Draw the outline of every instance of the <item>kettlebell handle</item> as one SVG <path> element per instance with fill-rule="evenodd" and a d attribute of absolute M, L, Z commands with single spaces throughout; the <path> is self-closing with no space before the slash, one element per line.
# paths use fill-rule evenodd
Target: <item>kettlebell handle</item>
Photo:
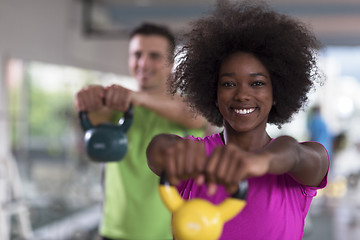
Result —
<path fill-rule="evenodd" d="M 124 132 L 127 132 L 132 124 L 134 112 L 133 114 L 133 108 L 131 104 L 128 109 L 123 115 L 123 117 L 119 120 L 119 124 L 122 128 Z"/>
<path fill-rule="evenodd" d="M 247 196 L 248 186 L 248 181 L 241 181 L 238 186 L 238 188 L 236 192 L 231 195 L 231 198 L 242 200 L 245 200 Z M 160 178 L 160 185 L 168 186 L 170 187 L 171 185 L 166 176 L 165 170 L 161 175 Z"/>
<path fill-rule="evenodd" d="M 123 114 L 123 117 L 119 120 L 119 124 L 118 126 L 122 128 L 124 132 L 127 132 L 129 129 L 132 123 L 133 117 L 133 109 L 131 104 L 127 111 Z M 86 131 L 90 129 L 94 128 L 94 126 L 90 121 L 88 117 L 88 112 L 86 111 L 79 111 L 79 114 L 80 124 L 83 130 Z"/>

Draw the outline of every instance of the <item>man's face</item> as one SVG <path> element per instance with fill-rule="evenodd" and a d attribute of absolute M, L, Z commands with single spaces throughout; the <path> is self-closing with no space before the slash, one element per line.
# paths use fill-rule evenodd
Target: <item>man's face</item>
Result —
<path fill-rule="evenodd" d="M 169 44 L 168 40 L 164 37 L 157 35 L 142 35 L 138 34 L 133 37 L 130 41 L 129 46 L 129 67 L 130 73 L 138 82 L 140 90 L 154 90 L 158 88 L 162 88 L 171 72 L 173 64 L 169 60 Z"/>

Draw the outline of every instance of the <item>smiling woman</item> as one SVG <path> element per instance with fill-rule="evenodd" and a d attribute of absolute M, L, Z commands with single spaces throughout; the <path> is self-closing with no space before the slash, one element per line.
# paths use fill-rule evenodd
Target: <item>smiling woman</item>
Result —
<path fill-rule="evenodd" d="M 327 151 L 321 144 L 314 142 L 299 142 L 291 136 L 281 136 L 274 139 L 266 131 L 267 122 L 279 126 L 290 121 L 292 115 L 298 111 L 307 100 L 307 94 L 320 75 L 316 65 L 316 52 L 318 43 L 314 35 L 301 23 L 287 16 L 275 12 L 262 2 L 248 1 L 233 3 L 226 1 L 219 1 L 212 13 L 192 23 L 192 27 L 180 52 L 181 60 L 175 71 L 175 76 L 170 83 L 173 92 L 182 92 L 191 106 L 211 122 L 224 128 L 223 132 L 202 138 L 191 137 L 183 138 L 175 135 L 161 134 L 154 137 L 147 148 L 148 166 L 157 176 L 165 172 L 170 184 L 176 185 L 183 199 L 203 198 L 217 205 L 237 191 L 240 182 L 248 182 L 247 204 L 240 213 L 226 223 L 219 239 L 302 239 L 304 228 L 304 221 L 312 199 L 316 194 L 317 190 L 326 186 L 329 161 Z M 175 233 L 175 238 L 181 240 L 180 236 Z M 203 239 L 198 234 L 194 239 Z"/>
<path fill-rule="evenodd" d="M 257 126 L 266 124 L 270 110 L 273 104 L 272 86 L 270 76 L 264 65 L 255 57 L 251 54 L 240 52 L 238 52 L 231 55 L 223 61 L 220 68 L 217 95 L 217 105 L 222 116 L 226 119 L 224 123 L 226 125 L 237 131 L 245 131 L 257 127 Z"/>
<path fill-rule="evenodd" d="M 317 52 L 313 50 L 319 49 L 320 44 L 313 34 L 308 30 L 306 25 L 285 15 L 273 15 L 269 6 L 253 6 L 246 11 L 247 6 L 239 6 L 239 10 L 247 12 L 234 17 L 234 10 L 224 7 L 219 7 L 213 19 L 201 19 L 193 24 L 193 30 L 183 37 L 186 43 L 179 53 L 180 59 L 171 87 L 174 93 L 180 90 L 187 96 L 190 104 L 210 121 L 220 127 L 223 123 L 223 119 L 216 105 L 216 96 L 220 63 L 231 54 L 239 51 L 253 54 L 266 67 L 272 83 L 275 103 L 269 114 L 268 122 L 279 126 L 290 121 L 292 115 L 297 112 L 307 100 L 307 93 L 313 86 L 314 81 L 321 80 L 322 76 L 316 64 Z M 219 21 L 217 14 L 222 15 L 223 20 Z M 224 23 L 233 23 L 235 26 Z M 252 13 L 253 17 L 247 15 Z"/>

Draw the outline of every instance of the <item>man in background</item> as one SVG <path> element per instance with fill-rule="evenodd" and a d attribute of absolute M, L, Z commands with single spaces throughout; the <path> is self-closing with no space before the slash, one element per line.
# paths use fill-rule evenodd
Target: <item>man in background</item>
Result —
<path fill-rule="evenodd" d="M 85 87 L 76 94 L 75 101 L 75 107 L 77 111 L 87 111 L 90 119 L 93 124 L 110 121 L 116 123 L 124 112 L 132 105 L 134 113 L 133 123 L 127 134 L 129 145 L 128 151 L 124 159 L 119 162 L 106 163 L 104 180 L 105 194 L 102 219 L 100 229 L 101 239 L 129 239 L 150 240 L 173 239 L 170 226 L 172 216 L 162 203 L 157 190 L 159 179 L 148 169 L 145 151 L 148 144 L 154 135 L 161 133 L 171 133 L 183 136 L 188 135 L 203 136 L 206 122 L 204 118 L 193 114 L 180 96 L 169 96 L 167 86 L 167 80 L 171 74 L 174 61 L 175 38 L 166 27 L 152 24 L 142 24 L 130 34 L 128 65 L 130 73 L 137 81 L 139 91 L 132 91 L 119 85 L 112 85 L 108 87 L 93 85 Z"/>

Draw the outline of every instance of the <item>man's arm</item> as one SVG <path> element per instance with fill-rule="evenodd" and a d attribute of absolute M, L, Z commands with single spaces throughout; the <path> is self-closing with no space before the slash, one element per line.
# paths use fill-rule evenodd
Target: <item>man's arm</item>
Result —
<path fill-rule="evenodd" d="M 75 102 L 75 106 L 78 111 L 88 111 L 90 120 L 94 124 L 109 121 L 112 117 L 115 111 L 125 112 L 129 107 L 131 103 L 134 106 L 141 106 L 153 111 L 161 116 L 181 125 L 187 128 L 199 129 L 206 126 L 207 122 L 203 117 L 192 112 L 190 108 L 183 100 L 180 96 L 171 96 L 165 93 L 163 94 L 144 92 L 135 92 L 118 85 L 112 85 L 106 88 L 96 85 L 83 88 L 76 95 Z"/>
<path fill-rule="evenodd" d="M 155 112 L 161 116 L 166 118 L 172 121 L 182 125 L 188 128 L 194 128 L 196 129 L 204 127 L 207 123 L 204 117 L 194 113 L 181 97 L 177 95 L 173 96 L 165 95 L 159 95 L 143 92 L 139 92 L 135 94 L 133 101 L 134 105 L 139 105 L 149 109 Z"/>

